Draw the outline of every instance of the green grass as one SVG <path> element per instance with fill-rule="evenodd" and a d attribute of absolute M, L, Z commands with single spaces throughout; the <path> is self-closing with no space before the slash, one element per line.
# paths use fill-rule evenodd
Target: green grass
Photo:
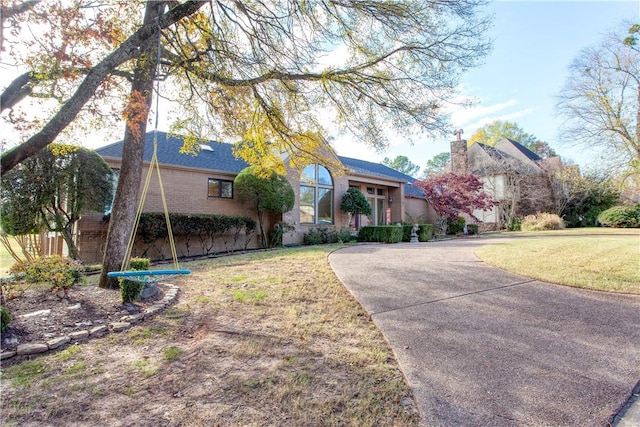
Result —
<path fill-rule="evenodd" d="M 259 302 L 267 297 L 267 292 L 263 290 L 247 289 L 235 289 L 231 291 L 231 292 L 235 300 L 240 301 L 238 302 L 255 303 Z"/>
<path fill-rule="evenodd" d="M 614 232 L 609 235 L 584 235 L 552 233 L 520 233 L 523 237 L 547 235 L 551 237 L 526 239 L 488 245 L 477 249 L 475 255 L 486 263 L 511 272 L 538 280 L 574 287 L 603 291 L 640 294 L 640 237 L 616 235 Z"/>
<path fill-rule="evenodd" d="M 43 360 L 39 359 L 27 360 L 20 364 L 3 369 L 3 377 L 6 377 L 11 380 L 12 387 L 26 387 L 31 386 L 33 382 L 40 380 L 44 375 L 48 373 L 48 366 Z"/>
<path fill-rule="evenodd" d="M 10 268 L 16 262 L 5 247 L 0 243 L 0 276 L 7 275 Z M 15 251 L 19 253 L 19 246 L 12 237 L 11 239 L 12 247 Z"/>
<path fill-rule="evenodd" d="M 163 352 L 163 358 L 169 362 L 172 362 L 176 360 L 183 352 L 184 351 L 179 348 L 174 346 L 170 346 L 172 347 L 165 348 Z"/>
<path fill-rule="evenodd" d="M 70 346 L 64 350 L 59 353 L 58 352 L 58 357 L 63 361 L 67 361 L 75 355 L 81 352 L 82 347 L 78 344 L 77 343 Z"/>

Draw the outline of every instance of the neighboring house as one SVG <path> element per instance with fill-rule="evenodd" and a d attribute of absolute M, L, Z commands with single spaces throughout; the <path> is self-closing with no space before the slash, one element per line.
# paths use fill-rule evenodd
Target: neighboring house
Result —
<path fill-rule="evenodd" d="M 292 226 L 294 230 L 283 235 L 283 244 L 301 244 L 305 233 L 314 227 L 323 226 L 340 229 L 348 226 L 348 214 L 340 210 L 342 196 L 350 186 L 357 187 L 367 198 L 373 209 L 372 216 L 358 216 L 355 220 L 355 229 L 368 224 L 377 225 L 419 220 L 433 223 L 434 211 L 430 209 L 421 192 L 412 184 L 416 179 L 381 164 L 343 157 L 338 157 L 345 170 L 331 170 L 323 165 L 310 164 L 301 171 L 289 170 L 287 176 L 295 192 L 295 204 L 292 210 L 280 216 L 268 218 L 265 229 L 272 230 L 277 222 L 282 221 Z M 168 209 L 170 213 L 243 215 L 256 218 L 256 213 L 249 207 L 238 201 L 233 186 L 234 177 L 249 164 L 234 157 L 231 144 L 212 142 L 202 144 L 197 156 L 179 153 L 183 143 L 181 138 L 169 137 L 165 132 L 157 132 L 157 152 Z M 107 225 L 100 213 L 86 213 L 79 223 L 78 243 L 82 260 L 88 263 L 102 261 Z M 157 178 L 154 174 L 147 195 L 144 212 L 163 212 Z M 123 141 L 96 150 L 115 171 L 119 170 Z M 145 144 L 143 178 L 146 174 L 153 151 L 153 133 L 147 133 Z M 178 255 L 184 255 L 184 248 L 178 240 Z M 255 236 L 248 247 L 258 247 L 258 240 Z M 161 256 L 146 253 L 152 258 Z M 134 251 L 134 255 L 140 255 L 140 251 Z"/>
<path fill-rule="evenodd" d="M 499 205 L 489 211 L 478 211 L 473 214 L 485 224 L 485 229 L 500 229 L 513 218 L 534 214 L 538 212 L 556 212 L 558 203 L 558 188 L 553 174 L 563 166 L 559 157 L 542 158 L 516 141 L 504 138 L 492 146 L 476 142 L 467 148 L 467 141 L 461 140 L 451 142 L 451 163 L 453 171 L 461 171 L 473 173 L 484 183 L 484 190 L 498 201 Z"/>

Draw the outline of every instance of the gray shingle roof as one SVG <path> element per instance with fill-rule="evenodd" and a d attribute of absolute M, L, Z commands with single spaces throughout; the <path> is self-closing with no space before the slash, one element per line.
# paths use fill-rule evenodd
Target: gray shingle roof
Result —
<path fill-rule="evenodd" d="M 514 147 L 515 147 L 524 155 L 529 159 L 535 162 L 542 160 L 542 158 L 537 154 L 516 141 L 508 138 L 503 138 L 506 139 L 512 143 Z"/>
<path fill-rule="evenodd" d="M 501 174 L 510 171 L 519 174 L 531 174 L 539 169 L 535 164 L 525 163 L 522 158 L 518 158 L 493 146 L 491 146 L 477 142 L 471 146 L 475 149 L 481 148 L 493 161 L 489 162 L 483 158 L 474 156 L 470 159 L 469 167 L 469 171 L 475 175 L 480 176 L 497 174 Z M 511 143 L 519 150 L 522 149 L 527 151 L 534 156 L 538 156 L 525 147 L 512 140 L 507 140 Z M 532 160 L 534 159 L 524 151 L 522 153 L 528 158 Z"/>
<path fill-rule="evenodd" d="M 233 154 L 231 144 L 223 143 L 212 141 L 205 145 L 211 146 L 212 151 L 201 149 L 197 156 L 179 153 L 184 141 L 180 138 L 170 137 L 164 132 L 157 132 L 157 141 L 158 147 L 157 151 L 158 161 L 161 165 L 170 165 L 191 168 L 205 169 L 220 172 L 236 174 L 248 166 L 248 163 L 241 159 L 237 159 Z M 119 159 L 122 157 L 123 140 L 95 150 L 103 157 Z M 150 162 L 153 154 L 153 148 L 154 132 L 148 132 L 145 137 L 144 161 Z"/>
<path fill-rule="evenodd" d="M 381 163 L 375 163 L 357 159 L 339 156 L 340 161 L 352 172 L 357 174 L 394 180 L 395 181 L 401 181 L 405 183 L 405 197 L 415 197 L 420 198 L 424 197 L 424 193 L 412 184 L 416 181 L 416 179 L 408 175 L 402 173 Z"/>
<path fill-rule="evenodd" d="M 234 157 L 232 144 L 211 141 L 207 144 L 212 150 L 200 150 L 197 156 L 179 153 L 184 141 L 181 138 L 170 136 L 165 132 L 157 132 L 157 150 L 158 162 L 162 165 L 168 165 L 209 170 L 225 173 L 237 174 L 249 165 L 246 161 Z M 380 163 L 376 163 L 340 156 L 340 161 L 353 173 L 373 177 L 405 182 L 405 196 L 410 197 L 424 197 L 422 192 L 413 185 L 415 179 Z M 96 150 L 102 157 L 120 159 L 122 155 L 123 141 L 119 141 Z M 145 137 L 144 161 L 150 162 L 153 154 L 153 148 L 154 132 L 148 132 Z"/>

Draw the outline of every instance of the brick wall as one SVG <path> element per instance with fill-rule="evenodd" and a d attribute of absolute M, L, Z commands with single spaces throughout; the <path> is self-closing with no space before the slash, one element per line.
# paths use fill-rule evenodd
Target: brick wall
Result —
<path fill-rule="evenodd" d="M 405 217 L 401 220 L 405 222 L 419 221 L 431 224 L 435 224 L 437 215 L 431 206 L 426 201 L 424 198 L 405 198 Z"/>
<path fill-rule="evenodd" d="M 161 166 L 161 177 L 166 199 L 168 211 L 174 213 L 191 213 L 237 215 L 249 216 L 257 220 L 257 216 L 251 208 L 239 202 L 235 193 L 233 199 L 229 199 L 208 197 L 208 179 L 212 178 L 233 181 L 235 175 L 209 173 L 209 172 Z M 84 212 L 79 223 L 79 229 L 78 244 L 80 249 L 82 261 L 86 263 L 97 263 L 102 262 L 107 233 L 108 223 L 103 220 L 103 214 L 95 212 Z M 143 212 L 164 212 L 157 174 L 154 171 L 150 181 Z M 169 246 L 162 247 L 159 242 L 153 248 L 149 248 L 141 242 L 137 242 L 133 251 L 134 256 L 146 256 L 154 260 L 171 257 Z M 179 256 L 192 256 L 200 254 L 192 240 L 188 248 L 184 239 L 178 237 L 175 242 Z M 215 243 L 214 251 L 221 252 L 228 250 L 226 245 L 221 241 Z M 260 247 L 258 239 L 254 234 L 249 243 L 248 248 Z M 273 221 L 268 217 L 264 228 L 269 231 Z M 118 168 L 119 163 L 110 161 L 110 167 Z M 143 182 L 147 174 L 148 169 L 146 165 L 143 170 Z"/>

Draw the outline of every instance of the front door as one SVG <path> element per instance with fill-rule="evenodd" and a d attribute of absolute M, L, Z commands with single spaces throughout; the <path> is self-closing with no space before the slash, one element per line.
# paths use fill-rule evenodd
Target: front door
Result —
<path fill-rule="evenodd" d="M 386 196 L 381 197 L 367 197 L 367 201 L 368 201 L 372 208 L 372 215 L 368 216 L 368 225 L 386 225 Z"/>

